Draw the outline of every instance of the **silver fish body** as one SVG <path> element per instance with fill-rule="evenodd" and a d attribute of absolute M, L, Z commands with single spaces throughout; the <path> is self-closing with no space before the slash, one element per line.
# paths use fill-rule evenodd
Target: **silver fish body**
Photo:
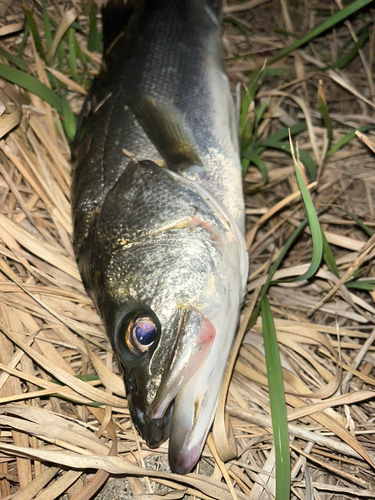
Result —
<path fill-rule="evenodd" d="M 172 470 L 183 473 L 190 471 L 198 460 L 214 417 L 223 375 L 236 329 L 247 278 L 248 261 L 244 240 L 244 209 L 236 127 L 228 80 L 223 68 L 220 32 L 220 9 L 216 0 L 131 0 L 125 5 L 118 0 L 111 0 L 103 12 L 105 52 L 102 71 L 94 85 L 77 138 L 75 167 L 73 181 L 74 244 L 79 267 L 86 289 L 98 308 L 124 377 L 131 414 L 137 428 L 150 446 L 155 447 L 169 437 L 169 457 Z"/>

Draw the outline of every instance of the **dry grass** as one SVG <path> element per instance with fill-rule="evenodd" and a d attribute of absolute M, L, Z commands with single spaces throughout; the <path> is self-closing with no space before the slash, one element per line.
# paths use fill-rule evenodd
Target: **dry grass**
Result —
<path fill-rule="evenodd" d="M 20 90 L 0 80 L 0 404 L 0 498 L 52 500 L 66 493 L 71 500 L 90 498 L 111 475 L 127 475 L 134 496 L 154 491 L 155 481 L 172 489 L 166 496 L 153 498 L 199 498 L 264 500 L 274 497 L 275 462 L 261 326 L 259 322 L 245 335 L 233 373 L 226 406 L 238 447 L 238 456 L 223 466 L 216 449 L 222 454 L 223 442 L 211 438 L 198 469 L 184 478 L 157 468 L 165 457 L 167 446 L 151 452 L 133 430 L 120 377 L 100 320 L 82 286 L 71 246 L 70 181 L 70 152 L 59 117 L 52 108 L 30 93 L 27 106 Z M 374 411 L 375 359 L 375 292 L 349 290 L 323 264 L 314 281 L 271 287 L 269 295 L 282 357 L 291 446 L 293 499 L 374 499 L 375 433 Z M 325 208 L 319 218 L 343 279 L 361 269 L 361 277 L 374 277 L 374 242 L 340 208 L 350 211 L 374 229 L 374 132 L 366 132 L 326 159 L 327 133 L 320 116 L 317 97 L 319 82 L 325 94 L 333 125 L 333 144 L 352 128 L 375 123 L 373 65 L 375 31 L 370 9 L 360 15 L 369 22 L 370 38 L 359 54 L 341 70 L 320 71 L 321 64 L 336 60 L 341 45 L 359 26 L 357 17 L 275 65 L 285 70 L 283 75 L 262 80 L 256 99 L 269 104 L 258 134 L 266 137 L 278 129 L 305 119 L 310 127 L 297 138 L 299 146 L 310 153 L 319 168 L 318 181 L 309 187 L 316 206 Z M 277 29 L 304 34 L 335 6 L 331 3 L 290 3 L 283 1 L 228 2 L 226 12 L 237 24 L 226 23 L 224 40 L 231 79 L 246 85 L 248 71 L 262 65 L 264 60 L 291 41 Z M 269 170 L 269 183 L 255 194 L 246 196 L 247 226 L 251 269 L 249 296 L 264 280 L 269 266 L 304 215 L 290 157 L 268 149 L 262 156 Z M 0 45 L 14 53 L 21 42 L 20 22 L 24 19 L 20 2 L 0 1 Z M 298 276 L 306 270 L 312 252 L 308 229 L 285 261 L 279 277 Z M 71 3 L 54 1 L 48 4 L 51 15 L 60 23 L 65 9 L 76 6 L 81 24 L 88 25 L 77 0 Z M 26 50 L 28 62 L 43 83 L 48 81 L 44 65 L 30 41 Z M 80 108 L 85 91 L 70 81 L 70 100 L 75 111 Z M 261 175 L 252 167 L 245 176 L 245 190 L 261 185 Z M 54 75 L 67 81 L 70 73 L 60 76 Z M 243 325 L 249 310 L 245 305 Z"/>

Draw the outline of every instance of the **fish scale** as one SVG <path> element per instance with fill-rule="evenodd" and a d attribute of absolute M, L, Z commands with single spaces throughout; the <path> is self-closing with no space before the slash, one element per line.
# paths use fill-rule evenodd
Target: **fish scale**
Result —
<path fill-rule="evenodd" d="M 243 236 L 244 210 L 241 169 L 232 98 L 224 69 L 220 36 L 219 2 L 212 0 L 130 0 L 125 4 L 119 0 L 110 0 L 103 10 L 104 54 L 103 67 L 90 92 L 78 130 L 74 152 L 75 161 L 72 190 L 75 253 L 85 287 L 98 309 L 124 378 L 132 419 L 149 446 L 156 447 L 169 437 L 169 459 L 173 471 L 188 473 L 198 460 L 214 417 L 224 371 L 236 330 L 248 272 L 248 259 Z M 131 159 L 123 150 L 134 154 Z"/>

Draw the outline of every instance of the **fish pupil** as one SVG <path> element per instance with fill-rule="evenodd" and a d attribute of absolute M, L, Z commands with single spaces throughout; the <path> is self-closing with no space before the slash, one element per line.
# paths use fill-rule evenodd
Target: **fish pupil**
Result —
<path fill-rule="evenodd" d="M 137 323 L 135 331 L 135 336 L 138 342 L 143 345 L 147 346 L 153 343 L 156 337 L 156 332 L 157 332 L 155 324 L 149 320 L 142 320 Z"/>

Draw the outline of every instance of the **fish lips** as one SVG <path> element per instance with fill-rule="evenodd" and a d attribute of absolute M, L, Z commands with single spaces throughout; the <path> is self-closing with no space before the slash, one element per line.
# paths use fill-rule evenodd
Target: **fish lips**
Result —
<path fill-rule="evenodd" d="M 171 469 L 178 473 L 187 473 L 194 467 L 199 458 L 209 429 L 204 429 L 198 433 L 198 439 L 194 437 L 194 443 L 191 443 L 192 432 L 195 426 L 196 418 L 188 422 L 184 420 L 181 426 L 181 413 L 192 414 L 199 408 L 200 403 L 196 401 L 188 404 L 195 407 L 190 409 L 184 408 L 184 400 L 183 393 L 189 392 L 189 382 L 199 380 L 199 373 L 209 354 L 216 335 L 215 328 L 209 319 L 198 310 L 192 307 L 185 307 L 182 312 L 177 337 L 170 360 L 152 406 L 149 418 L 145 418 L 144 413 L 138 409 L 130 394 L 130 404 L 133 420 L 140 433 L 144 438 L 150 448 L 156 448 L 170 436 L 169 454 Z"/>
<path fill-rule="evenodd" d="M 166 412 L 162 418 L 152 418 L 149 423 L 147 427 L 146 434 L 146 442 L 150 448 L 156 448 L 170 437 L 172 417 L 173 413 L 174 405 L 173 401 L 168 408 Z"/>
<path fill-rule="evenodd" d="M 172 418 L 174 404 L 173 401 L 162 418 L 153 418 L 146 420 L 143 413 L 136 408 L 130 401 L 131 413 L 132 419 L 137 429 L 147 443 L 148 447 L 153 449 L 158 447 L 169 438 L 170 434 Z"/>

